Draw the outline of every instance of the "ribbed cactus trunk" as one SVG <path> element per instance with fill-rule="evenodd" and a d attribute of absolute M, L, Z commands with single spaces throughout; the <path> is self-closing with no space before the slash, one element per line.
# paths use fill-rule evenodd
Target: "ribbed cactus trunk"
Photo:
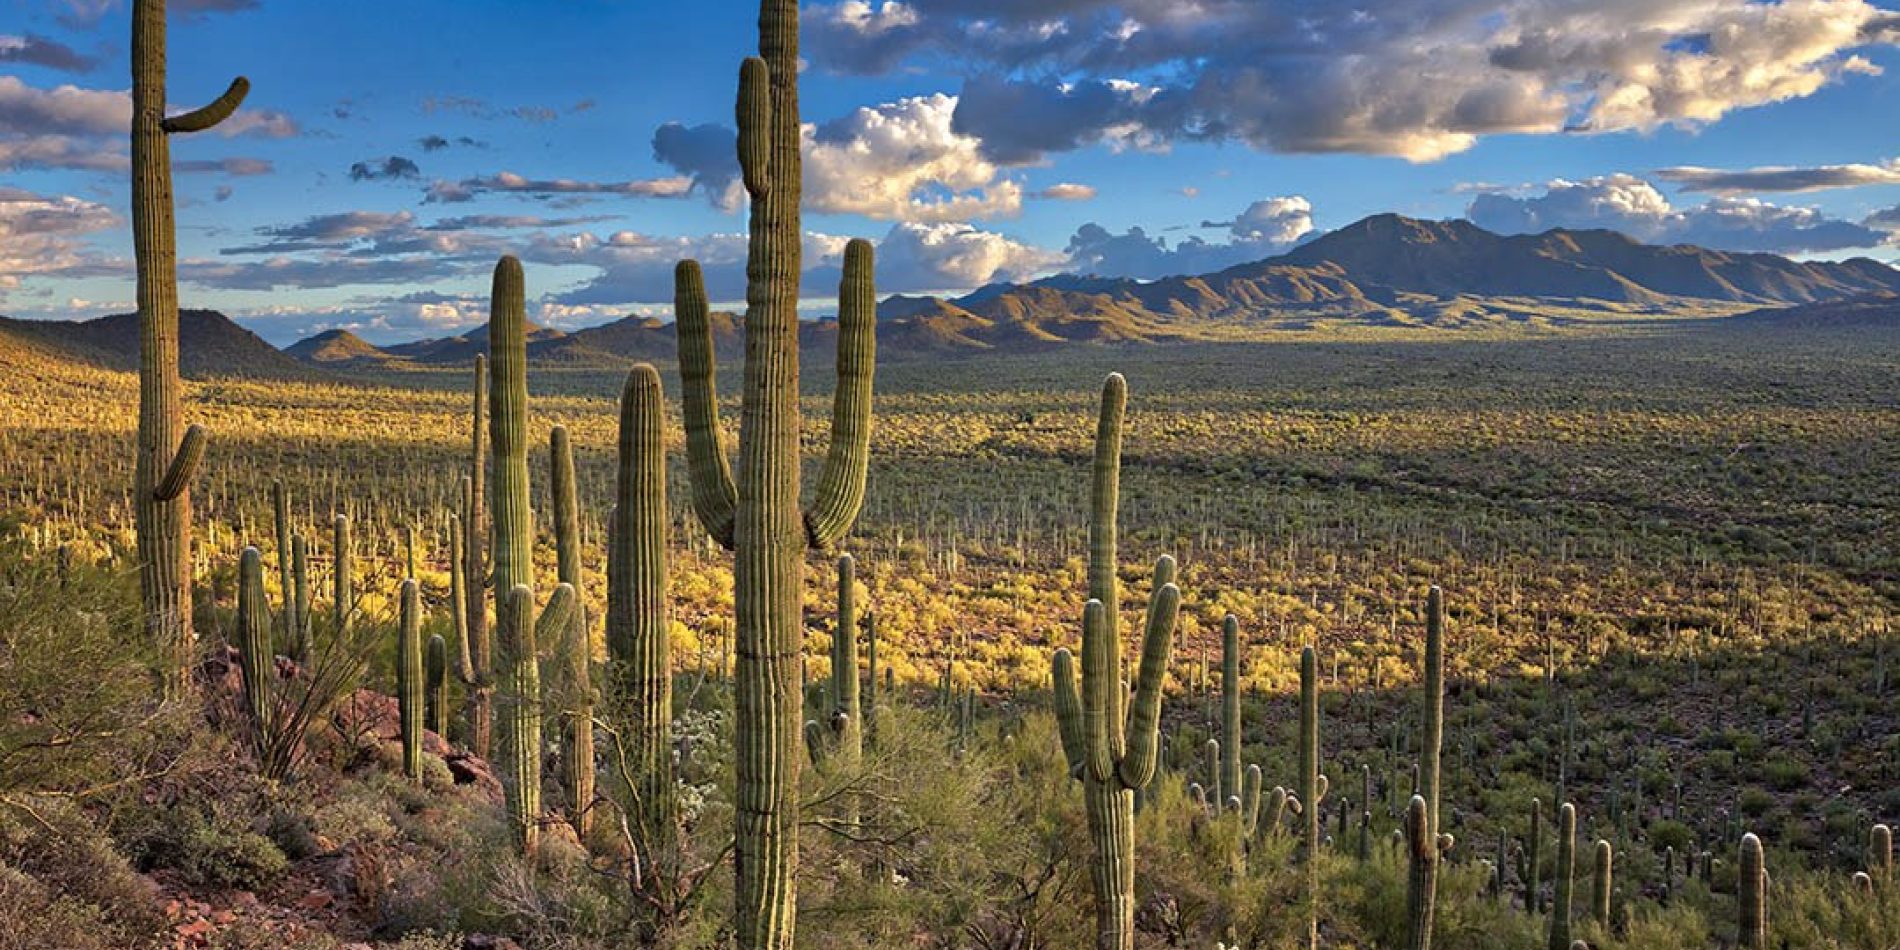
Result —
<path fill-rule="evenodd" d="M 1592 914 L 1599 925 L 1608 928 L 1611 924 L 1613 892 L 1613 871 L 1614 849 L 1608 840 L 1600 840 L 1596 843 L 1592 903 Z"/>
<path fill-rule="evenodd" d="M 1549 950 L 1569 950 L 1571 942 L 1571 922 L 1576 830 L 1576 810 L 1571 803 L 1563 803 L 1559 812 L 1554 888 L 1548 944 Z"/>
<path fill-rule="evenodd" d="M 1304 877 L 1306 908 L 1306 945 L 1314 950 L 1319 946 L 1318 933 L 1319 874 L 1318 861 L 1323 813 L 1322 806 L 1328 783 L 1319 768 L 1319 699 L 1317 657 L 1313 647 L 1307 645 L 1301 654 L 1301 693 L 1298 760 L 1299 776 L 1298 794 L 1301 806 Z"/>
<path fill-rule="evenodd" d="M 1410 862 L 1408 881 L 1408 950 L 1430 950 L 1440 857 L 1453 846 L 1453 836 L 1441 832 L 1439 821 L 1440 770 L 1444 712 L 1444 647 L 1442 591 L 1433 585 L 1428 594 L 1424 651 L 1423 716 L 1425 734 L 1422 741 L 1419 790 L 1407 811 L 1406 832 Z"/>
<path fill-rule="evenodd" d="M 424 664 L 421 637 L 421 602 L 419 586 L 414 578 L 407 578 L 401 586 L 396 664 L 400 729 L 404 775 L 414 782 L 420 782 L 422 775 L 422 732 L 424 728 Z"/>
<path fill-rule="evenodd" d="M 461 676 L 466 686 L 466 714 L 469 746 L 478 757 L 487 758 L 492 752 L 493 660 L 487 609 L 488 563 L 485 553 L 488 527 L 487 504 L 488 363 L 486 357 L 478 354 L 473 361 L 471 448 L 469 471 L 463 482 L 463 507 L 461 520 L 463 544 L 460 563 L 464 586 L 462 593 L 465 627 L 459 643 Z"/>
<path fill-rule="evenodd" d="M 596 785 L 590 626 L 583 601 L 577 601 L 559 649 L 565 679 L 561 688 L 568 705 L 564 712 L 563 782 L 568 801 L 570 822 L 582 843 L 591 840 Z M 554 426 L 550 433 L 551 490 L 554 512 L 558 581 L 582 590 L 581 534 L 578 496 L 571 443 L 565 426 Z"/>
<path fill-rule="evenodd" d="M 797 301 L 801 274 L 799 58 L 799 20 L 797 0 L 760 0 L 760 56 L 742 64 L 737 110 L 739 164 L 751 205 L 741 422 L 736 480 L 728 469 L 719 437 L 712 351 L 703 289 L 696 266 L 680 266 L 678 331 L 695 510 L 711 535 L 733 548 L 737 648 L 736 689 L 735 941 L 742 950 L 790 948 L 795 928 L 799 769 L 802 719 L 801 667 L 803 551 L 828 547 L 847 533 L 862 504 L 867 466 L 876 325 L 870 244 L 857 239 L 846 247 L 831 442 L 811 508 L 801 516 Z"/>
<path fill-rule="evenodd" d="M 289 597 L 291 625 L 290 639 L 284 650 L 290 657 L 299 662 L 307 661 L 311 633 L 310 626 L 311 592 L 309 582 L 308 543 L 303 535 L 295 535 L 292 539 L 292 588 Z"/>
<path fill-rule="evenodd" d="M 1740 859 L 1737 884 L 1739 922 L 1738 927 L 1738 943 L 1746 950 L 1768 950 L 1766 917 L 1767 889 L 1767 875 L 1762 844 L 1756 835 L 1750 833 L 1743 836 L 1740 848 Z"/>
<path fill-rule="evenodd" d="M 351 522 L 348 516 L 339 514 L 334 517 L 332 524 L 333 587 L 332 594 L 335 634 L 340 643 L 345 638 L 354 622 L 355 603 L 354 598 Z"/>
<path fill-rule="evenodd" d="M 287 494 L 281 480 L 273 480 L 271 488 L 275 532 L 276 536 L 280 594 L 282 605 L 278 621 L 279 642 L 287 654 L 295 656 L 292 645 L 296 627 L 293 593 L 294 586 L 292 538 Z"/>
<path fill-rule="evenodd" d="M 271 644 L 271 621 L 264 585 L 261 553 L 254 547 L 246 547 L 240 555 L 236 627 L 240 672 L 246 709 L 249 715 L 255 747 L 261 753 L 269 745 L 271 720 L 270 687 L 274 665 Z"/>
<path fill-rule="evenodd" d="M 497 591 L 506 592 L 511 602 L 497 612 L 506 612 L 501 697 L 508 723 L 504 784 L 509 814 L 522 852 L 532 856 L 538 845 L 541 799 L 541 695 L 535 631 L 533 627 L 532 515 L 529 500 L 524 276 L 518 259 L 504 255 L 494 271 L 489 336 L 492 369 L 489 398 L 493 471 L 494 583 Z"/>
<path fill-rule="evenodd" d="M 1075 660 L 1066 648 L 1057 651 L 1052 665 L 1059 730 L 1067 760 L 1083 781 L 1085 810 L 1095 857 L 1090 874 L 1096 896 L 1097 950 L 1133 950 L 1135 936 L 1134 793 L 1152 780 L 1157 765 L 1162 691 L 1180 603 L 1173 559 L 1165 556 L 1157 562 L 1132 704 L 1127 710 L 1118 631 L 1119 578 L 1116 571 L 1120 457 L 1126 385 L 1120 374 L 1111 374 L 1104 383 L 1095 444 L 1090 527 L 1089 600 L 1084 609 L 1080 692 L 1075 683 Z"/>
<path fill-rule="evenodd" d="M 838 765 L 846 769 L 855 768 L 862 756 L 863 728 L 857 647 L 858 619 L 855 561 L 850 555 L 841 555 L 837 562 L 837 621 L 831 647 L 831 679 L 830 694 L 835 707 L 831 715 L 832 733 L 831 754 Z"/>
<path fill-rule="evenodd" d="M 1223 623 L 1222 683 L 1222 733 L 1219 778 L 1220 800 L 1224 805 L 1228 796 L 1238 795 L 1241 790 L 1241 725 L 1239 656 L 1240 650 L 1238 618 L 1229 613 Z"/>
<path fill-rule="evenodd" d="M 191 589 L 191 506 L 188 487 L 204 452 L 206 434 L 202 426 L 183 427 L 182 385 L 179 378 L 179 310 L 176 275 L 175 226 L 168 135 L 206 130 L 229 117 L 248 92 L 248 81 L 239 76 L 219 99 L 197 111 L 166 117 L 166 13 L 164 0 L 134 0 L 132 16 L 131 72 L 132 76 L 131 167 L 132 219 L 136 269 L 136 298 L 140 319 L 140 387 L 134 503 L 145 634 L 168 656 L 162 679 L 166 694 L 177 695 L 188 688 L 195 654 Z"/>
<path fill-rule="evenodd" d="M 675 795 L 671 731 L 672 685 L 667 600 L 667 512 L 664 398 L 659 374 L 649 364 L 639 364 L 629 373 L 621 396 L 617 448 L 617 476 L 609 539 L 606 637 L 617 694 L 623 704 L 625 723 L 623 750 L 631 772 L 636 810 L 630 822 L 646 863 L 666 875 L 676 864 L 677 799 Z"/>
<path fill-rule="evenodd" d="M 448 725 L 448 651 L 445 639 L 439 635 L 432 635 L 428 641 L 425 653 L 425 728 L 446 740 Z"/>

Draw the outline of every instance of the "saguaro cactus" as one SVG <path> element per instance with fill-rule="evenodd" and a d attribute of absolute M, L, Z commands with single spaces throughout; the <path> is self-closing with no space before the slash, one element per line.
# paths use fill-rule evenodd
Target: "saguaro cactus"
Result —
<path fill-rule="evenodd" d="M 525 289 L 521 265 L 515 257 L 503 256 L 493 274 L 490 321 L 488 328 L 492 369 L 490 380 L 490 437 L 493 467 L 494 583 L 498 591 L 510 591 L 517 585 L 533 586 L 532 549 L 533 530 L 528 463 Z"/>
<path fill-rule="evenodd" d="M 835 705 L 831 715 L 832 732 L 830 754 L 845 768 L 853 768 L 862 756 L 863 722 L 857 654 L 858 618 L 856 588 L 855 560 L 849 554 L 840 556 L 837 562 L 837 622 L 832 641 L 829 695 Z"/>
<path fill-rule="evenodd" d="M 1080 693 L 1076 689 L 1073 658 L 1066 649 L 1057 650 L 1053 665 L 1058 720 L 1067 761 L 1083 777 L 1086 815 L 1096 858 L 1091 869 L 1097 908 L 1097 950 L 1130 950 L 1134 944 L 1134 791 L 1151 782 L 1157 764 L 1162 690 L 1180 603 L 1173 558 L 1164 556 L 1157 562 L 1132 703 L 1130 709 L 1122 679 L 1118 624 L 1117 517 L 1122 426 L 1127 387 L 1120 374 L 1111 374 L 1104 383 L 1095 446 L 1090 527 L 1089 599 L 1084 610 Z"/>
<path fill-rule="evenodd" d="M 132 218 L 136 268 L 136 297 L 140 320 L 140 388 L 134 504 L 144 623 L 147 635 L 171 656 L 164 674 L 165 690 L 174 694 L 187 688 L 195 647 L 192 613 L 189 485 L 203 456 L 207 432 L 201 425 L 183 429 L 182 387 L 178 372 L 179 324 L 174 213 L 168 135 L 206 130 L 225 120 L 235 111 L 249 90 L 248 80 L 238 76 L 217 100 L 195 111 L 166 117 L 166 12 L 164 0 L 134 0 L 132 22 L 131 67 L 132 78 L 131 161 Z"/>
<path fill-rule="evenodd" d="M 247 711 L 250 717 L 256 747 L 260 753 L 269 745 L 271 720 L 270 687 L 274 656 L 271 644 L 271 620 L 264 587 L 262 554 L 254 547 L 245 547 L 240 556 L 236 628 L 242 686 Z"/>
<path fill-rule="evenodd" d="M 1614 848 L 1609 841 L 1600 839 L 1595 846 L 1595 872 L 1593 881 L 1592 912 L 1597 923 L 1606 928 L 1610 926 L 1612 909 Z"/>
<path fill-rule="evenodd" d="M 447 643 L 441 635 L 431 635 L 427 645 L 425 655 L 425 728 L 446 740 L 447 734 L 448 680 L 448 662 Z"/>
<path fill-rule="evenodd" d="M 341 642 L 345 638 L 354 620 L 353 560 L 351 546 L 351 523 L 348 516 L 339 514 L 334 517 L 332 525 L 333 537 L 333 603 L 335 634 Z"/>
<path fill-rule="evenodd" d="M 1323 815 L 1322 806 L 1329 782 L 1319 769 L 1319 705 L 1317 657 L 1313 647 L 1306 646 L 1301 654 L 1301 695 L 1298 760 L 1299 774 L 1298 793 L 1303 831 L 1302 860 L 1304 864 L 1307 908 L 1307 945 L 1315 950 L 1318 946 L 1317 906 L 1319 895 L 1318 856 Z"/>
<path fill-rule="evenodd" d="M 1523 877 L 1524 899 L 1527 912 L 1538 913 L 1541 907 L 1540 876 L 1540 845 L 1542 834 L 1541 800 L 1532 798 L 1529 832 L 1525 844 L 1525 873 Z"/>
<path fill-rule="evenodd" d="M 1766 903 L 1767 875 L 1762 844 L 1756 835 L 1750 833 L 1743 836 L 1740 847 L 1740 860 L 1737 886 L 1739 919 L 1738 938 L 1740 946 L 1749 950 L 1764 950 L 1768 947 L 1766 921 Z"/>
<path fill-rule="evenodd" d="M 621 396 L 617 449 L 616 503 L 612 511 L 609 534 L 606 636 L 616 691 L 626 718 L 623 746 L 636 787 L 632 825 L 649 863 L 664 866 L 671 860 L 677 814 L 671 740 L 672 681 L 667 602 L 667 554 L 666 451 L 664 437 L 664 402 L 659 373 L 649 364 L 639 364 L 629 373 Z"/>
<path fill-rule="evenodd" d="M 463 581 L 464 624 L 459 641 L 459 674 L 466 687 L 466 713 L 469 745 L 477 756 L 485 758 L 491 753 L 493 688 L 492 643 L 487 614 L 488 563 L 484 553 L 488 527 L 486 501 L 488 402 L 487 358 L 478 354 L 473 361 L 471 448 L 469 472 L 462 482 L 462 550 L 458 561 Z"/>
<path fill-rule="evenodd" d="M 1564 802 L 1559 812 L 1556 864 L 1554 871 L 1554 887 L 1548 943 L 1549 950 L 1568 950 L 1571 943 L 1571 920 L 1576 830 L 1576 810 L 1572 804 Z"/>
<path fill-rule="evenodd" d="M 1867 860 L 1867 873 L 1883 886 L 1891 883 L 1893 871 L 1893 856 L 1892 833 L 1890 827 L 1884 824 L 1876 824 L 1870 829 Z"/>
<path fill-rule="evenodd" d="M 560 639 L 559 654 L 564 661 L 562 692 L 568 703 L 564 715 L 563 779 L 569 805 L 569 819 L 581 842 L 589 841 L 592 831 L 592 808 L 596 787 L 590 628 L 584 602 L 577 600 L 569 625 Z M 554 511 L 558 580 L 581 590 L 582 573 L 579 505 L 571 443 L 565 426 L 556 425 L 550 433 L 551 489 Z"/>
<path fill-rule="evenodd" d="M 1218 785 L 1222 797 L 1238 794 L 1241 789 L 1241 728 L 1239 655 L 1240 651 L 1238 618 L 1228 613 L 1223 624 L 1222 683 L 1222 735 Z"/>
<path fill-rule="evenodd" d="M 1419 781 L 1420 794 L 1414 796 L 1406 818 L 1406 832 L 1411 862 L 1408 883 L 1408 948 L 1426 950 L 1431 946 L 1439 858 L 1455 844 L 1452 835 L 1441 833 L 1439 822 L 1440 767 L 1444 713 L 1443 650 L 1443 607 L 1441 590 L 1434 585 L 1428 593 L 1424 652 L 1423 717 L 1425 735 L 1422 741 Z"/>
<path fill-rule="evenodd" d="M 524 583 L 512 586 L 499 603 L 497 615 L 502 664 L 501 704 L 504 714 L 502 749 L 505 762 L 502 775 L 506 808 L 518 849 L 531 858 L 538 852 L 541 817 L 541 734 L 543 717 L 536 644 L 546 637 L 557 636 L 567 627 L 576 597 L 574 588 L 566 584 L 558 585 L 537 622 L 534 618 L 532 590 Z"/>
<path fill-rule="evenodd" d="M 870 243 L 855 239 L 846 248 L 840 299 L 837 379 L 828 452 L 811 509 L 799 512 L 801 451 L 798 400 L 798 297 L 801 274 L 801 137 L 798 99 L 799 25 L 797 0 L 760 0 L 760 56 L 742 64 L 736 113 L 742 182 L 751 200 L 744 378 L 736 481 L 720 444 L 705 293 L 697 266 L 683 261 L 677 273 L 681 370 L 695 509 L 708 532 L 735 551 L 736 668 L 735 939 L 741 950 L 790 947 L 794 936 L 801 708 L 799 653 L 803 634 L 801 549 L 826 549 L 846 534 L 858 515 L 866 481 L 875 341 L 875 300 Z"/>
<path fill-rule="evenodd" d="M 399 714 L 404 773 L 411 781 L 420 782 L 422 774 L 421 744 L 424 713 L 424 674 L 421 635 L 421 609 L 420 590 L 415 578 L 408 578 L 401 585 L 396 665 Z"/>

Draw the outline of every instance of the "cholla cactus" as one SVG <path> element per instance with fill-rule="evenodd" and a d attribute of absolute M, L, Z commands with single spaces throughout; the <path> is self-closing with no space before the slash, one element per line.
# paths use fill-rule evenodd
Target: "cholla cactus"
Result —
<path fill-rule="evenodd" d="M 1106 950 L 1131 950 L 1134 944 L 1134 791 L 1151 782 L 1157 765 L 1162 688 L 1180 604 L 1173 558 L 1163 556 L 1156 565 L 1132 704 L 1122 681 L 1118 626 L 1117 523 L 1121 439 L 1127 387 L 1120 374 L 1111 374 L 1104 384 L 1095 445 L 1090 532 L 1089 595 L 1083 618 L 1081 689 L 1077 691 L 1074 659 L 1066 649 L 1057 650 L 1053 664 L 1057 713 L 1065 754 L 1072 769 L 1081 772 L 1090 834 L 1096 853 L 1091 875 L 1096 899 L 1097 947 Z"/>

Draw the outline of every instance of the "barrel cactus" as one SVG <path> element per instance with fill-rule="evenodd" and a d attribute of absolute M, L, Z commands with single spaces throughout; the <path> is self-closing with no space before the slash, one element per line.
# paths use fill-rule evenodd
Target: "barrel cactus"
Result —
<path fill-rule="evenodd" d="M 1157 765 L 1162 689 L 1180 605 L 1173 558 L 1163 556 L 1156 566 L 1131 704 L 1122 681 L 1118 614 L 1117 523 L 1121 445 L 1127 386 L 1120 374 L 1111 374 L 1104 383 L 1095 444 L 1090 525 L 1089 596 L 1083 618 L 1080 690 L 1076 687 L 1075 660 L 1065 648 L 1056 652 L 1053 665 L 1059 730 L 1068 764 L 1082 776 L 1089 831 L 1095 854 L 1090 874 L 1096 899 L 1097 948 L 1129 950 L 1134 946 L 1134 791 L 1151 782 Z"/>

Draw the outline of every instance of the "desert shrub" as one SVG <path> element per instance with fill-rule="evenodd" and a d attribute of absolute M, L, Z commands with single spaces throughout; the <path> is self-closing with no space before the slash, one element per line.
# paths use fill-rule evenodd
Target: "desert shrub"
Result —
<path fill-rule="evenodd" d="M 35 800 L 0 809 L 0 948 L 57 947 L 87 948 L 132 946 L 161 926 L 150 884 L 138 875 L 87 815 L 65 800 Z"/>
<path fill-rule="evenodd" d="M 184 882 L 195 885 L 258 891 L 274 882 L 290 864 L 284 852 L 225 801 L 211 800 L 152 809 L 144 815 L 124 845 L 143 870 L 167 869 L 176 872 Z"/>

